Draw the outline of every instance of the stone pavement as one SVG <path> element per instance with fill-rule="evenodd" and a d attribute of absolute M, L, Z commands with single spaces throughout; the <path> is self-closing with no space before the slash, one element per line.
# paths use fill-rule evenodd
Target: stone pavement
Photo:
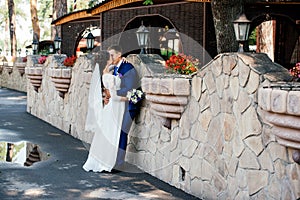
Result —
<path fill-rule="evenodd" d="M 26 94 L 4 88 L 0 88 L 0 200 L 37 199 L 61 199 L 65 200 L 90 199 L 128 199 L 132 200 L 149 199 L 178 199 L 198 199 L 190 195 L 151 176 L 136 169 L 128 172 L 102 173 L 85 172 L 82 168 L 88 154 L 87 145 L 71 136 L 26 112 Z M 6 142 L 17 144 L 22 141 L 38 145 L 40 150 L 43 152 L 42 157 L 48 159 L 34 163 L 31 167 L 26 167 L 21 164 L 13 162 L 5 162 L 5 152 L 2 151 L 6 149 Z M 127 165 L 133 170 L 134 166 Z"/>

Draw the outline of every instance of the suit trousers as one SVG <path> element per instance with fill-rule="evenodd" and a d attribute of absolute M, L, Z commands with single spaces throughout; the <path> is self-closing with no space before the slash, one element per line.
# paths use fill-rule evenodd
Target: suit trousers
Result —
<path fill-rule="evenodd" d="M 126 152 L 127 143 L 128 139 L 128 133 L 129 133 L 132 122 L 136 116 L 138 112 L 138 110 L 137 109 L 131 110 L 126 109 L 123 116 L 122 126 L 119 143 L 119 148 L 117 156 L 117 160 L 116 165 L 121 165 L 124 163 Z"/>

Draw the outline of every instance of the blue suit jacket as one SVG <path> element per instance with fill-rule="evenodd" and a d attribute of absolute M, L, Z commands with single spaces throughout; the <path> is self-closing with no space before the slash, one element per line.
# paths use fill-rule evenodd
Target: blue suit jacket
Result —
<path fill-rule="evenodd" d="M 128 63 L 122 62 L 117 71 L 118 72 L 121 79 L 121 85 L 120 87 L 121 89 L 117 91 L 117 95 L 120 96 L 126 97 L 128 91 L 132 90 L 133 89 L 137 89 L 139 86 L 139 78 L 137 72 L 131 63 Z M 126 104 L 126 109 L 131 110 L 133 110 L 138 109 L 138 105 L 133 103 L 127 102 Z M 128 107 L 127 104 L 127 103 L 128 103 Z"/>

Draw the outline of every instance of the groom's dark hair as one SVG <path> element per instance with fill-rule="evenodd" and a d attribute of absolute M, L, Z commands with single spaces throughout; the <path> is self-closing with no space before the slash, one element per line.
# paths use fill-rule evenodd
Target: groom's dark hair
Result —
<path fill-rule="evenodd" d="M 117 45 L 113 45 L 109 47 L 108 46 L 108 51 L 111 50 L 116 50 L 114 51 L 118 52 L 122 54 L 122 50 L 121 46 Z"/>

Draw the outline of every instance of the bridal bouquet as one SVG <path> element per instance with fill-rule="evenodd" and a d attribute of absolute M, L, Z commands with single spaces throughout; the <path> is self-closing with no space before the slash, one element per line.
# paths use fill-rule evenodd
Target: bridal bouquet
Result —
<path fill-rule="evenodd" d="M 128 98 L 129 102 L 133 103 L 134 104 L 138 103 L 139 101 L 143 99 L 144 94 L 141 90 L 135 89 L 133 89 L 127 92 L 127 96 L 126 97 Z"/>

